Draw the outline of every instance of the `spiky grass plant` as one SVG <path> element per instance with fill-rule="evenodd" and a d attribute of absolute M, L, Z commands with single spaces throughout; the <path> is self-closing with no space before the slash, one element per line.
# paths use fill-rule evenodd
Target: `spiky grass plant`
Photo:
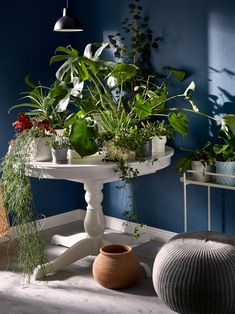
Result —
<path fill-rule="evenodd" d="M 44 251 L 44 247 L 39 232 L 39 227 L 36 221 L 38 218 L 33 208 L 33 197 L 29 175 L 27 177 L 30 145 L 34 136 L 34 128 L 17 133 L 14 143 L 11 148 L 5 156 L 1 164 L 3 193 L 4 204 L 12 220 L 13 232 L 13 237 L 17 240 L 18 246 L 17 244 L 16 256 L 25 276 L 29 281 L 34 269 L 37 265 L 45 263 L 47 259 Z"/>

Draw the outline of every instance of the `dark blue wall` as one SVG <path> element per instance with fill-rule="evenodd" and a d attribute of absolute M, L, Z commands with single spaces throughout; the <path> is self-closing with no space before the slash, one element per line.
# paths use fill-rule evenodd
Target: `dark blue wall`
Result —
<path fill-rule="evenodd" d="M 0 153 L 2 157 L 7 150 L 8 142 L 12 137 L 14 133 L 11 123 L 17 119 L 17 111 L 13 111 L 8 115 L 8 110 L 11 105 L 19 102 L 20 95 L 25 89 L 24 78 L 26 74 L 30 74 L 33 81 L 40 81 L 42 84 L 49 85 L 53 82 L 56 68 L 49 65 L 49 61 L 55 50 L 58 45 L 67 45 L 76 41 L 77 37 L 73 34 L 56 33 L 52 31 L 55 22 L 62 14 L 62 10 L 64 5 L 64 1 L 31 1 L 27 0 L 23 2 L 15 1 L 2 3 L 0 15 L 0 30 L 1 38 L 0 61 L 0 84 L 1 88 L 0 101 L 1 106 L 0 117 L 1 128 L 0 137 Z M 52 181 L 32 180 L 34 189 L 36 206 L 42 215 L 48 216 L 85 206 L 83 187 L 75 183 L 69 182 L 65 183 L 61 181 Z"/>
<path fill-rule="evenodd" d="M 235 41 L 235 3 L 231 1 L 225 1 L 201 0 L 190 3 L 186 0 L 170 1 L 147 0 L 141 1 L 150 20 L 150 24 L 156 35 L 162 36 L 164 39 L 159 48 L 152 56 L 152 62 L 156 70 L 165 65 L 182 68 L 188 73 L 187 80 L 175 90 L 183 90 L 191 80 L 195 81 L 197 87 L 195 98 L 200 110 L 210 114 L 235 113 L 234 91 L 235 81 L 234 77 L 235 67 L 234 49 Z M 190 121 L 190 134 L 185 138 L 177 136 L 173 145 L 176 151 L 171 167 L 156 174 L 136 179 L 134 185 L 134 207 L 141 221 L 149 225 L 160 228 L 179 232 L 183 230 L 183 187 L 179 181 L 180 175 L 175 170 L 175 165 L 181 154 L 177 148 L 181 146 L 194 147 L 202 145 L 212 135 L 210 122 L 205 118 L 189 115 Z M 87 42 L 96 40 L 107 41 L 107 34 L 114 33 L 120 30 L 120 23 L 128 13 L 126 0 L 101 1 L 91 1 L 93 8 L 87 26 Z M 217 189 L 212 191 L 212 226 L 213 230 L 235 233 L 235 218 L 234 209 L 235 193 L 230 191 L 222 191 Z M 207 229 L 207 190 L 202 187 L 189 186 L 188 190 L 189 230 Z M 129 208 L 129 191 L 119 191 L 115 189 L 116 183 L 105 185 L 105 198 L 104 205 L 106 214 L 121 217 L 124 210 Z M 86 3 L 82 1 L 82 12 L 87 10 Z"/>
<path fill-rule="evenodd" d="M 155 0 L 143 0 L 146 14 L 150 17 L 150 24 L 156 35 L 162 36 L 164 39 L 159 48 L 152 56 L 152 63 L 156 69 L 168 65 L 185 69 L 189 74 L 187 80 L 176 88 L 182 91 L 191 80 L 195 81 L 197 88 L 195 95 L 195 99 L 202 112 L 220 114 L 226 112 L 235 112 L 235 59 L 234 55 L 235 47 L 235 1 L 203 0 L 192 2 L 185 0 L 167 0 L 163 1 Z M 55 1 L 51 0 L 31 1 L 27 0 L 23 2 L 13 1 L 2 4 L 0 15 L 1 48 L 0 53 L 1 70 L 0 74 L 1 90 L 0 100 L 2 108 L 0 114 L 1 129 L 0 144 L 0 152 L 2 156 L 6 152 L 8 140 L 13 136 L 13 130 L 11 124 L 16 118 L 16 112 L 8 113 L 9 105 L 18 101 L 20 92 L 24 90 L 23 77 L 30 72 L 32 78 L 46 84 L 50 84 L 53 80 L 56 67 L 49 66 L 49 60 L 57 46 L 71 44 L 82 51 L 86 43 L 94 41 L 106 41 L 108 34 L 119 30 L 121 21 L 128 13 L 127 9 L 128 1 L 124 0 L 112 0 L 70 1 L 74 11 L 84 25 L 85 32 L 76 34 L 53 33 L 52 28 L 54 22 L 61 14 L 65 1 L 59 0 Z M 134 206 L 142 222 L 155 227 L 178 232 L 183 231 L 183 189 L 179 179 L 180 175 L 175 171 L 175 164 L 180 155 L 177 147 L 182 146 L 193 147 L 202 145 L 210 134 L 210 122 L 206 119 L 190 115 L 190 131 L 188 136 L 184 138 L 177 136 L 173 146 L 177 150 L 172 164 L 169 168 L 160 171 L 156 174 L 136 179 L 133 194 L 135 202 Z M 36 206 L 47 216 L 76 208 L 84 207 L 82 186 L 70 182 L 34 180 L 33 184 L 36 197 Z M 213 217 L 212 217 L 213 229 L 235 234 L 235 215 L 234 210 L 235 192 L 214 190 L 212 194 Z M 207 224 L 206 215 L 206 190 L 201 187 L 189 187 L 189 230 L 205 229 Z M 122 211 L 128 208 L 128 191 L 118 191 L 114 183 L 104 186 L 105 197 L 104 206 L 106 214 L 121 217 Z"/>

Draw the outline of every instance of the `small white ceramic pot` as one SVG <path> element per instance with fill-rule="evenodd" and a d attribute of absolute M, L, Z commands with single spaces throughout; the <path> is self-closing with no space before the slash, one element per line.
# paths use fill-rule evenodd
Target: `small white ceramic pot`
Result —
<path fill-rule="evenodd" d="M 68 149 L 66 148 L 61 148 L 63 149 L 55 148 L 57 149 L 52 148 L 51 150 L 52 156 L 52 162 L 55 163 L 66 163 L 67 161 L 67 153 Z"/>
<path fill-rule="evenodd" d="M 42 138 L 37 138 L 33 139 L 30 145 L 29 150 L 29 155 L 30 161 L 35 161 L 39 162 L 42 161 L 50 161 L 52 158 L 51 150 L 46 144 L 47 139 L 48 141 L 48 137 L 44 137 Z"/>
<path fill-rule="evenodd" d="M 166 136 L 162 136 L 158 137 L 159 136 L 156 136 L 152 137 L 152 156 L 154 156 L 160 153 L 164 153 L 165 151 L 165 146 L 167 141 L 167 137 Z"/>

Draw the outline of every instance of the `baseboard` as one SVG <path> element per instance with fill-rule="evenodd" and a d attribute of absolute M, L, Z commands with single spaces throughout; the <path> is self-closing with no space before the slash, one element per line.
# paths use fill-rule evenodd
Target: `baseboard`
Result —
<path fill-rule="evenodd" d="M 38 220 L 39 225 L 41 230 L 44 230 L 56 227 L 65 224 L 73 222 L 77 220 L 84 220 L 86 211 L 81 209 L 77 209 L 75 210 Z M 172 237 L 176 235 L 176 233 L 144 225 L 144 227 L 139 229 L 140 231 L 140 235 L 139 242 L 145 242 L 149 240 L 157 240 L 162 242 L 166 242 Z M 139 226 L 138 224 L 131 222 L 127 222 L 121 219 L 108 216 L 105 215 L 106 227 L 120 232 L 125 232 L 131 234 L 133 233 L 134 228 Z M 10 239 L 6 236 L 0 239 L 0 242 Z"/>
<path fill-rule="evenodd" d="M 38 220 L 39 231 L 40 230 L 45 230 L 73 222 L 79 220 L 84 220 L 86 211 L 84 210 L 77 209 L 75 210 L 52 216 L 43 218 Z M 14 228 L 16 227 L 12 227 L 8 233 L 9 234 L 0 239 L 0 243 L 3 242 L 8 241 L 11 236 L 11 234 L 14 234 Z"/>
<path fill-rule="evenodd" d="M 176 233 L 144 225 L 142 228 L 139 228 L 140 232 L 140 242 L 145 242 L 151 240 L 157 240 L 163 242 L 167 242 L 171 238 L 176 235 Z M 124 220 L 121 219 L 108 216 L 105 216 L 106 223 L 106 227 L 117 231 L 123 231 L 130 234 L 133 234 L 133 229 L 134 231 L 135 227 L 139 227 L 139 224 L 138 224 L 132 222 L 128 222 L 128 223 Z"/>

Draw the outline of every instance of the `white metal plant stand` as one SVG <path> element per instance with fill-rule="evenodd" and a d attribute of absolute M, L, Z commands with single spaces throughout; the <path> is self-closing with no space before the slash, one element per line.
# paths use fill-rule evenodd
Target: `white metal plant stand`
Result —
<path fill-rule="evenodd" d="M 103 195 L 102 191 L 104 183 L 115 181 L 119 179 L 119 175 L 117 171 L 117 163 L 103 162 L 99 156 L 93 158 L 85 158 L 80 160 L 76 160 L 76 163 L 68 164 L 54 164 L 50 162 L 34 162 L 30 163 L 29 175 L 32 176 L 47 179 L 63 179 L 83 183 L 85 191 L 85 199 L 87 203 L 87 209 L 84 224 L 85 232 L 66 237 L 58 235 L 53 235 L 51 242 L 56 245 L 61 245 L 69 248 L 64 253 L 48 263 L 42 265 L 38 265 L 34 271 L 34 278 L 39 280 L 42 274 L 48 274 L 64 268 L 69 265 L 82 258 L 89 255 L 97 255 L 101 247 L 108 242 L 104 239 L 105 221 L 102 208 Z M 166 147 L 166 152 L 158 154 L 156 161 L 147 160 L 144 162 L 133 162 L 129 165 L 139 171 L 138 175 L 141 176 L 153 173 L 170 165 L 174 151 L 171 147 Z"/>
<path fill-rule="evenodd" d="M 183 181 L 184 195 L 184 231 L 187 232 L 188 230 L 188 217 L 187 196 L 187 185 L 191 185 L 189 184 L 195 185 L 206 186 L 207 188 L 207 205 L 208 225 L 208 231 L 211 231 L 211 188 L 218 188 L 222 189 L 235 190 L 235 186 L 225 185 L 212 182 L 204 182 L 198 181 L 187 175 L 188 174 L 196 173 L 198 172 L 192 170 L 188 170 L 187 172 L 182 175 L 184 176 L 180 179 L 182 183 Z M 213 178 L 217 176 L 225 176 L 231 178 L 235 178 L 235 175 L 228 175 L 216 173 L 208 172 L 203 172 L 204 175 L 208 175 Z"/>

